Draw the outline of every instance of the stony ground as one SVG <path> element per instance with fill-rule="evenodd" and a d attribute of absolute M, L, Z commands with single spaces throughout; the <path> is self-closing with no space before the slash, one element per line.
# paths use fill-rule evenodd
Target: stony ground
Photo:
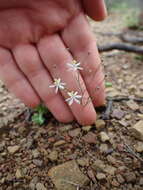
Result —
<path fill-rule="evenodd" d="M 94 125 L 81 127 L 76 123 L 65 125 L 57 122 L 50 115 L 47 123 L 43 126 L 37 126 L 26 121 L 27 114 L 26 107 L 6 91 L 4 85 L 0 82 L 0 190 L 80 190 L 143 190 L 143 102 L 132 100 L 135 98 L 143 98 L 143 63 L 135 59 L 135 55 L 116 51 L 101 54 L 105 67 L 105 71 L 107 75 L 107 80 L 112 82 L 114 86 L 107 89 L 107 95 L 113 98 L 124 96 L 132 99 L 127 101 L 113 101 L 112 111 L 109 119 L 104 121 L 102 117 L 104 109 L 98 111 L 98 119 Z M 117 37 L 102 35 L 99 32 L 119 32 L 123 30 L 122 19 L 122 15 L 111 15 L 107 20 L 102 23 L 91 24 L 100 44 L 106 43 L 110 41 L 118 41 Z"/>

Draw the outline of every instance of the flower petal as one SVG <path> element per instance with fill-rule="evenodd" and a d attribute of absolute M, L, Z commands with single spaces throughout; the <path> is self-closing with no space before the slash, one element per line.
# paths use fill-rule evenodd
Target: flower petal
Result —
<path fill-rule="evenodd" d="M 76 95 L 76 97 L 74 97 L 79 99 L 83 97 L 80 95 Z"/>
<path fill-rule="evenodd" d="M 57 86 L 55 92 L 57 95 L 58 89 L 58 87 Z"/>
<path fill-rule="evenodd" d="M 69 100 L 69 105 L 72 105 L 73 103 L 73 98 L 71 98 L 70 102 Z"/>
<path fill-rule="evenodd" d="M 75 97 L 74 101 L 79 104 L 82 103 L 77 99 Z"/>

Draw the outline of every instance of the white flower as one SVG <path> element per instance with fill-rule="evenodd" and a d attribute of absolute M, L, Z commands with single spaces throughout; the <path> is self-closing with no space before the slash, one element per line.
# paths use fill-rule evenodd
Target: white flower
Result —
<path fill-rule="evenodd" d="M 72 105 L 74 101 L 79 104 L 80 104 L 80 100 L 77 100 L 82 98 L 82 96 L 77 94 L 79 93 L 78 92 L 70 91 L 72 92 L 68 92 L 68 94 L 70 97 L 71 98 L 67 98 L 66 101 L 66 103 L 67 101 L 69 105 Z"/>
<path fill-rule="evenodd" d="M 54 79 L 54 84 L 49 86 L 51 88 L 56 88 L 55 92 L 57 93 L 59 89 L 63 89 L 62 90 L 66 87 L 63 87 L 67 84 L 61 82 L 61 81 L 60 77 L 59 79 Z"/>
<path fill-rule="evenodd" d="M 80 65 L 82 63 L 75 61 L 77 60 L 73 60 L 72 63 L 67 63 L 68 67 L 69 65 L 69 70 L 75 71 L 78 70 L 83 70 L 82 66 L 81 68 Z"/>

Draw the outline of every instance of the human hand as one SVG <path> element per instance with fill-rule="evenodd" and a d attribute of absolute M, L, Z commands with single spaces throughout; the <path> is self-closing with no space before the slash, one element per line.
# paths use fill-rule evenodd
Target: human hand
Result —
<path fill-rule="evenodd" d="M 100 64 L 100 60 L 95 40 L 84 15 L 83 8 L 86 7 L 85 11 L 93 18 L 97 20 L 102 20 L 105 15 L 104 6 L 103 8 L 102 0 L 82 0 L 84 1 L 72 0 L 69 1 L 65 0 L 27 0 L 23 1 L 13 0 L 0 0 L 0 77 L 10 91 L 12 92 L 28 106 L 33 107 L 37 106 L 42 100 L 58 121 L 69 122 L 75 118 L 81 124 L 92 124 L 96 118 L 96 113 L 94 107 L 104 104 L 105 97 L 103 80 L 104 76 Z M 74 102 L 71 106 L 67 104 L 66 99 L 69 98 L 68 93 L 72 91 L 76 92 L 80 95 L 84 95 L 82 98 L 85 105 Z M 66 90 L 62 90 L 56 94 L 54 88 L 50 88 L 54 80 L 54 79 L 59 79 L 66 84 Z M 73 59 L 78 60 L 81 64 L 83 70 L 69 71 L 67 63 L 72 63 Z M 93 11 L 93 7 L 95 7 L 96 12 Z M 95 90 L 98 86 L 99 90 Z"/>

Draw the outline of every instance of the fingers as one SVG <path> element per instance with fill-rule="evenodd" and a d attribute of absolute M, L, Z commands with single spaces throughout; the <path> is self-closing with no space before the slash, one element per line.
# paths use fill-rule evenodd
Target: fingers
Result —
<path fill-rule="evenodd" d="M 0 77 L 1 79 L 12 93 L 13 93 L 19 98 L 27 105 L 30 107 L 34 107 L 38 105 L 40 103 L 40 99 L 39 98 L 23 74 L 18 68 L 15 63 L 11 54 L 8 50 L 1 48 L 0 49 Z"/>
<path fill-rule="evenodd" d="M 105 0 L 83 0 L 84 10 L 85 8 L 86 14 L 96 21 L 99 21 L 104 20 L 107 15 L 107 12 L 106 7 L 104 1 Z"/>
<path fill-rule="evenodd" d="M 77 71 L 69 71 L 68 68 L 67 63 L 71 63 L 73 59 L 69 52 L 67 50 L 59 36 L 55 34 L 51 36 L 43 38 L 39 43 L 38 46 L 39 51 L 42 59 L 45 65 L 48 69 L 52 77 L 57 79 L 60 78 L 63 83 L 66 83 L 66 88 L 63 90 L 61 92 L 66 101 L 67 97 L 68 99 L 68 92 L 72 92 L 70 91 L 77 92 L 77 96 L 81 96 L 85 99 L 89 98 L 89 95 L 87 91 L 84 83 L 81 76 L 80 75 Z M 71 106 L 70 104 L 70 108 L 73 114 L 80 124 L 90 124 L 94 122 L 96 118 L 96 114 L 93 106 L 91 100 L 87 106 L 83 106 L 82 104 L 78 104 L 75 100 Z M 85 91 L 84 92 L 84 95 L 82 96 L 82 94 L 81 90 Z M 78 82 L 77 80 L 77 75 L 79 80 Z"/>
<path fill-rule="evenodd" d="M 31 45 L 21 45 L 12 50 L 16 61 L 19 67 L 28 79 L 34 89 L 44 103 L 57 119 L 62 122 L 69 122 L 73 120 L 73 116 L 71 112 L 60 94 L 55 94 L 54 89 L 49 88 L 49 86 L 53 83 L 51 78 L 48 72 L 41 62 L 39 55 L 35 47 Z"/>
<path fill-rule="evenodd" d="M 68 26 L 62 33 L 62 37 L 65 43 L 72 53 L 75 58 L 79 61 L 80 61 L 83 68 L 81 72 L 83 79 L 95 105 L 96 106 L 98 106 L 103 105 L 105 100 L 104 85 L 103 80 L 104 82 L 104 77 L 100 63 L 100 60 L 95 40 L 92 33 L 89 28 L 89 26 L 83 14 L 81 14 L 72 21 Z"/>

